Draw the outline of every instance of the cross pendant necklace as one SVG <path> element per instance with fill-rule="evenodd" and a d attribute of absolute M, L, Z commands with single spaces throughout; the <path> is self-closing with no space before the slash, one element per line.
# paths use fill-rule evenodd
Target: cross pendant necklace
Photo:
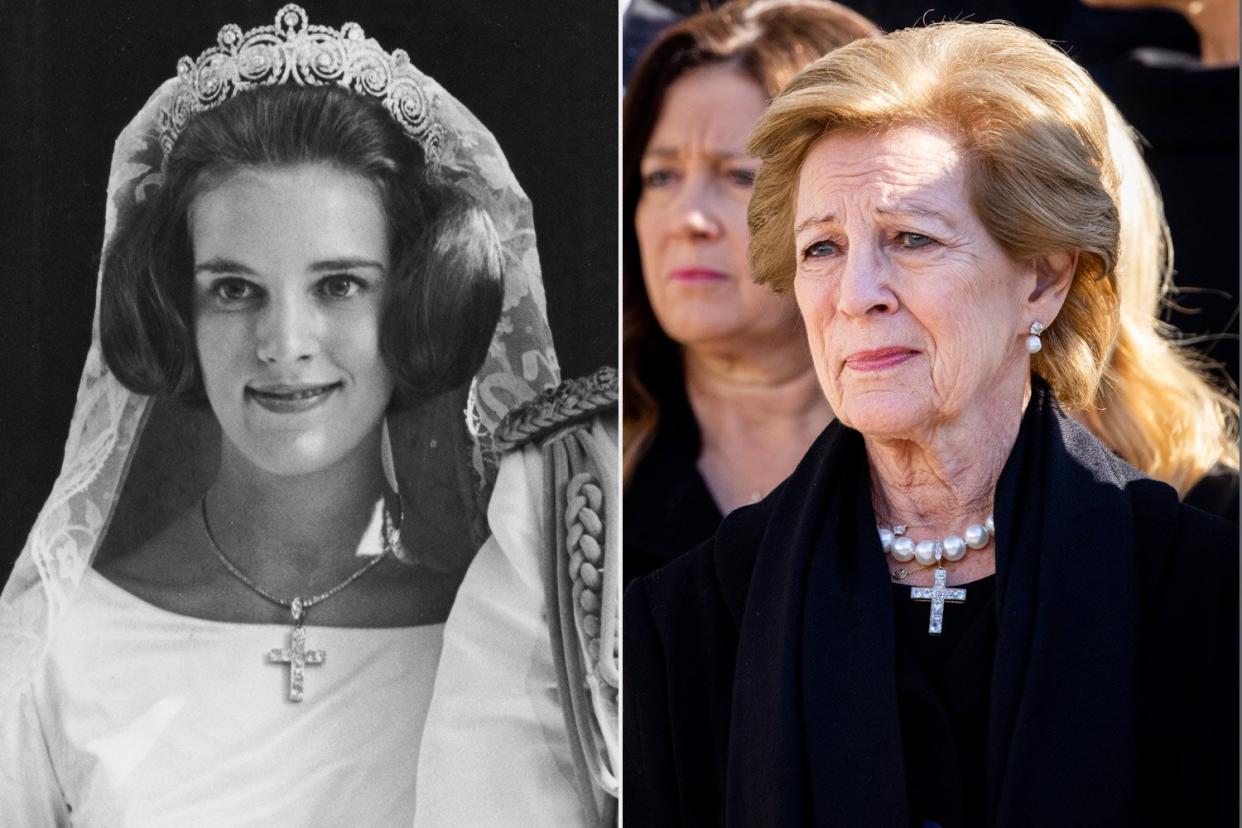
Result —
<path fill-rule="evenodd" d="M 229 573 L 266 600 L 290 610 L 293 623 L 288 647 L 271 649 L 265 658 L 269 664 L 289 664 L 288 698 L 290 702 L 302 702 L 304 694 L 304 670 L 307 665 L 324 665 L 327 651 L 321 649 L 307 649 L 304 622 L 308 610 L 313 606 L 335 595 L 379 563 L 400 544 L 400 534 L 385 506 L 383 513 L 382 529 L 383 551 L 330 590 L 308 598 L 296 597 L 290 600 L 278 597 L 253 581 L 232 563 L 219 547 L 212 535 L 208 519 L 206 497 L 201 501 L 203 526 L 211 546 L 217 557 Z"/>
<path fill-rule="evenodd" d="M 934 571 L 934 582 L 932 587 L 911 587 L 911 598 L 916 601 L 930 601 L 931 608 L 928 633 L 932 635 L 942 635 L 942 626 L 945 602 L 962 603 L 966 598 L 966 590 L 962 588 L 947 588 L 947 571 L 939 566 Z"/>
<path fill-rule="evenodd" d="M 306 636 L 303 620 L 305 616 L 302 599 L 297 597 L 292 600 L 290 607 L 294 623 L 290 636 L 290 647 L 272 649 L 267 655 L 268 663 L 289 665 L 288 697 L 291 702 L 301 702 L 303 698 L 304 668 L 308 665 L 323 665 L 327 651 L 320 649 L 306 649 Z"/>
<path fill-rule="evenodd" d="M 966 589 L 947 587 L 947 574 L 942 561 L 959 561 L 965 556 L 967 549 L 984 549 L 996 534 L 994 516 L 990 513 L 981 524 L 969 524 L 960 535 L 950 535 L 940 539 L 929 539 L 916 542 L 906 536 L 907 525 L 896 525 L 891 528 L 878 526 L 879 540 L 884 553 L 892 556 L 899 564 L 915 559 L 920 566 L 935 566 L 932 587 L 911 587 L 911 599 L 917 601 L 929 601 L 931 605 L 928 634 L 941 635 L 945 602 L 962 603 L 966 598 Z M 890 576 L 899 582 L 910 574 L 903 566 L 890 571 Z"/>

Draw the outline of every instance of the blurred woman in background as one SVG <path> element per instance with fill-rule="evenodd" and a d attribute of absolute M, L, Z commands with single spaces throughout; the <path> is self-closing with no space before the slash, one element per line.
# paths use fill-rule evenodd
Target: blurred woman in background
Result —
<path fill-rule="evenodd" d="M 758 163 L 744 151 L 748 135 L 770 100 L 809 62 L 848 42 L 880 33 L 867 19 L 835 3 L 804 0 L 732 3 L 691 17 L 668 29 L 643 56 L 628 85 L 624 114 L 624 211 L 633 220 L 624 228 L 624 390 L 625 570 L 627 580 L 650 571 L 710 536 L 725 513 L 761 498 L 788 474 L 832 416 L 816 380 L 805 336 L 793 301 L 753 283 L 747 261 L 746 211 Z"/>

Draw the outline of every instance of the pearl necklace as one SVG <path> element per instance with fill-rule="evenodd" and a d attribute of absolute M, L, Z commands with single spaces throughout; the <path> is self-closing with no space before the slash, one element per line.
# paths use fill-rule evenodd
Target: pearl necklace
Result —
<path fill-rule="evenodd" d="M 900 562 L 907 562 L 914 558 L 922 567 L 935 565 L 933 585 L 929 587 L 911 587 L 911 600 L 930 602 L 929 634 L 939 636 L 942 630 L 945 603 L 963 603 L 966 599 L 966 590 L 960 587 L 950 588 L 947 584 L 947 572 L 943 566 L 944 559 L 952 562 L 964 558 L 967 548 L 979 550 L 985 548 L 995 534 L 994 516 L 989 514 L 983 524 L 969 524 L 961 535 L 950 535 L 938 540 L 924 540 L 916 542 L 905 536 L 907 526 L 877 527 L 884 552 Z M 890 574 L 899 582 L 907 576 L 906 569 L 902 567 Z"/>
<path fill-rule="evenodd" d="M 943 561 L 955 562 L 963 558 L 968 548 L 978 550 L 985 548 L 995 534 L 994 515 L 988 515 L 983 524 L 969 524 L 960 535 L 952 534 L 938 540 L 923 540 L 916 542 L 905 536 L 908 526 L 900 525 L 890 528 L 879 526 L 878 531 L 883 551 L 899 562 L 905 563 L 913 559 L 922 566 L 942 565 Z"/>

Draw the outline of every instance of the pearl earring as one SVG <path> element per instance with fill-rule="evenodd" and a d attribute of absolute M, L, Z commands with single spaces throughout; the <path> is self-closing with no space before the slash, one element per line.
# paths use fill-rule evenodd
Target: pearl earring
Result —
<path fill-rule="evenodd" d="M 1036 321 L 1030 325 L 1030 334 L 1027 338 L 1026 345 L 1028 352 L 1033 355 L 1039 352 L 1042 348 L 1042 344 L 1040 336 L 1044 329 L 1044 327 L 1040 322 Z"/>

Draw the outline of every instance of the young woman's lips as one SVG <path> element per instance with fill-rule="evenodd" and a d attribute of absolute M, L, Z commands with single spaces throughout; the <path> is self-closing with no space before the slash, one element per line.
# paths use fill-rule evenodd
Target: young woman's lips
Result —
<path fill-rule="evenodd" d="M 891 347 L 866 351 L 862 351 L 852 354 L 845 359 L 845 366 L 856 371 L 869 372 L 885 370 L 896 366 L 915 356 L 919 352 L 906 348 Z"/>
<path fill-rule="evenodd" d="M 247 387 L 246 396 L 263 408 L 276 414 L 293 414 L 308 411 L 324 403 L 341 386 L 340 382 L 322 385 L 268 386 L 261 388 Z"/>
<path fill-rule="evenodd" d="M 671 281 L 690 282 L 726 281 L 729 275 L 723 272 L 709 268 L 689 267 L 691 268 L 681 268 L 671 271 L 670 276 Z"/>

